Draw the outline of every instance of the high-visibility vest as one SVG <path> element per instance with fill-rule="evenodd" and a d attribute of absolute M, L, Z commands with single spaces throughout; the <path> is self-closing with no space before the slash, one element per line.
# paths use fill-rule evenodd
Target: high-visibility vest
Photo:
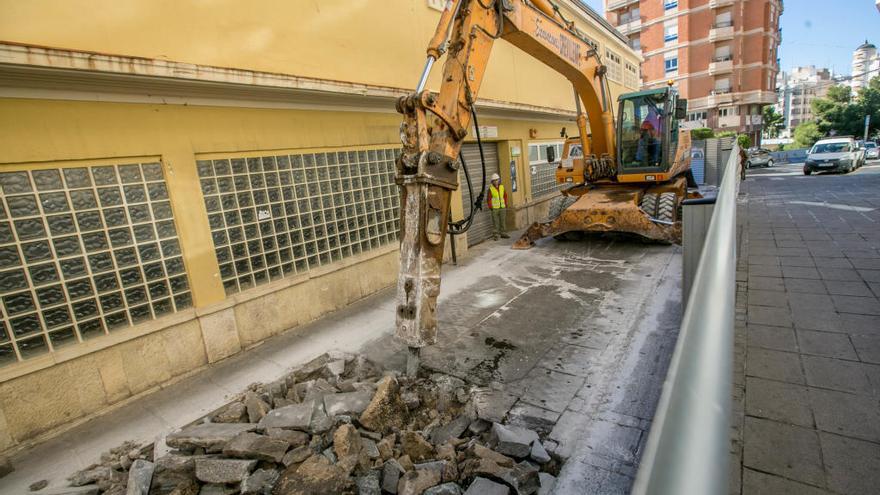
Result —
<path fill-rule="evenodd" d="M 497 189 L 492 185 L 489 186 L 489 189 L 492 200 L 492 209 L 506 208 L 506 204 L 504 198 L 504 187 L 501 183 Z"/>

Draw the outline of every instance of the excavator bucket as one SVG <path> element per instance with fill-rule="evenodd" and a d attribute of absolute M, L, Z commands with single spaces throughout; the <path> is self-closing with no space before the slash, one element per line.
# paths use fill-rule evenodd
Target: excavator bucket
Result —
<path fill-rule="evenodd" d="M 551 221 L 533 224 L 513 245 L 514 249 L 530 249 L 538 239 L 549 236 L 554 236 L 570 232 L 624 232 L 640 235 L 646 238 L 669 243 L 681 243 L 681 223 L 655 218 L 639 206 L 646 193 L 643 187 L 632 185 L 606 185 L 590 189 L 583 194 L 557 217 Z"/>

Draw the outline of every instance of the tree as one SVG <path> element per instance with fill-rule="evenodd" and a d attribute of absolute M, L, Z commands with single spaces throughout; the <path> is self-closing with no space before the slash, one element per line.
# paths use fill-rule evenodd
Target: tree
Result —
<path fill-rule="evenodd" d="M 796 127 L 794 134 L 794 141 L 798 148 L 810 148 L 813 144 L 825 135 L 820 131 L 817 123 L 813 122 L 804 122 Z"/>
<path fill-rule="evenodd" d="M 880 96 L 880 77 L 876 77 L 853 98 L 850 86 L 832 86 L 825 97 L 814 99 L 811 105 L 816 119 L 817 128 L 821 135 L 850 135 L 861 137 L 864 131 L 864 120 L 866 115 L 871 115 L 871 130 L 880 129 Z"/>
<path fill-rule="evenodd" d="M 709 128 L 696 128 L 691 130 L 691 138 L 694 140 L 701 140 L 708 139 L 714 137 L 714 131 Z"/>
<path fill-rule="evenodd" d="M 880 75 L 871 79 L 866 87 L 861 90 L 857 97 L 856 104 L 859 108 L 861 115 L 859 123 L 859 130 L 856 136 L 863 136 L 864 130 L 864 120 L 865 116 L 870 116 L 870 123 L 869 136 L 873 136 L 880 132 Z"/>
<path fill-rule="evenodd" d="M 777 137 L 779 132 L 779 127 L 783 121 L 783 117 L 781 114 L 777 113 L 775 107 L 771 105 L 767 105 L 762 108 L 762 114 L 763 130 L 766 137 Z"/>
<path fill-rule="evenodd" d="M 750 148 L 752 144 L 751 139 L 748 135 L 744 134 L 741 134 L 737 136 L 737 141 L 739 145 L 742 149 L 746 149 Z"/>

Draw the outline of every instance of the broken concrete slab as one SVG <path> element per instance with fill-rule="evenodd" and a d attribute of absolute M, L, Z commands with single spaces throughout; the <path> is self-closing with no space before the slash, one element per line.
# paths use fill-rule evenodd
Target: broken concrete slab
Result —
<path fill-rule="evenodd" d="M 353 455 L 357 456 L 361 451 L 363 447 L 362 440 L 358 431 L 352 424 L 345 424 L 337 428 L 333 435 L 333 445 L 334 451 L 338 458 L 345 457 L 349 455 Z"/>
<path fill-rule="evenodd" d="M 540 464 L 545 464 L 549 462 L 551 458 L 545 449 L 540 441 L 536 440 L 537 441 L 533 441 L 529 457 L 531 460 Z"/>
<path fill-rule="evenodd" d="M 362 438 L 361 441 L 362 441 L 363 451 L 367 456 L 368 458 L 373 459 L 381 458 L 381 455 L 377 445 L 376 441 L 369 438 Z"/>
<path fill-rule="evenodd" d="M 113 473 L 112 469 L 108 466 L 99 465 L 91 468 L 82 470 L 69 477 L 68 480 L 73 487 L 89 485 L 104 480 L 109 479 Z"/>
<path fill-rule="evenodd" d="M 534 431 L 519 427 L 502 425 L 498 423 L 494 423 L 490 432 L 490 444 L 497 452 L 515 457 L 522 458 L 526 457 L 530 454 L 532 442 L 539 441 L 539 437 Z"/>
<path fill-rule="evenodd" d="M 463 495 L 510 495 L 510 489 L 506 485 L 494 482 L 482 477 L 476 477 Z"/>
<path fill-rule="evenodd" d="M 309 428 L 315 406 L 314 401 L 307 401 L 302 403 L 271 410 L 260 420 L 259 425 L 260 429 L 275 428 L 284 428 L 300 430 L 308 430 Z"/>
<path fill-rule="evenodd" d="M 342 493 L 351 485 L 348 475 L 344 470 L 334 465 L 323 455 L 313 455 L 300 465 L 288 467 L 282 474 L 273 491 L 273 495 L 321 495 L 331 493 Z"/>
<path fill-rule="evenodd" d="M 208 452 L 220 452 L 227 442 L 239 434 L 245 432 L 254 431 L 258 425 L 238 423 L 203 423 L 196 425 L 190 426 L 168 435 L 166 439 L 167 445 L 171 447 L 186 450 L 197 448 L 203 448 Z"/>
<path fill-rule="evenodd" d="M 434 469 L 415 469 L 404 474 L 399 481 L 397 495 L 419 495 L 429 488 L 439 484 L 441 481 L 441 471 Z"/>
<path fill-rule="evenodd" d="M 360 423 L 367 429 L 385 434 L 393 428 L 404 428 L 408 419 L 404 413 L 406 409 L 399 395 L 399 384 L 393 376 L 389 375 L 381 380 L 371 401 L 360 417 Z"/>
<path fill-rule="evenodd" d="M 246 408 L 249 422 L 252 423 L 257 423 L 268 413 L 271 408 L 269 404 L 253 391 L 248 391 L 245 395 L 243 402 Z"/>
<path fill-rule="evenodd" d="M 356 483 L 358 490 L 358 495 L 381 495 L 380 478 L 380 472 L 377 470 L 371 470 L 366 473 L 358 477 Z"/>
<path fill-rule="evenodd" d="M 383 466 L 382 473 L 382 489 L 387 492 L 394 494 L 397 494 L 399 479 L 405 472 L 404 468 L 398 463 L 398 461 L 392 458 L 386 461 Z"/>
<path fill-rule="evenodd" d="M 538 474 L 539 476 L 540 487 L 536 495 L 549 495 L 551 494 L 556 482 L 556 477 L 548 473 L 542 472 Z"/>
<path fill-rule="evenodd" d="M 240 484 L 240 493 L 243 495 L 262 495 L 270 493 L 272 488 L 280 476 L 280 473 L 274 469 L 257 469 Z"/>
<path fill-rule="evenodd" d="M 422 495 L 461 495 L 462 493 L 461 488 L 455 483 L 450 482 L 448 483 L 444 483 L 428 489 Z"/>
<path fill-rule="evenodd" d="M 38 495 L 98 495 L 101 491 L 98 485 L 82 485 L 84 486 L 72 487 L 59 487 L 47 488 L 40 491 Z"/>
<path fill-rule="evenodd" d="M 362 414 L 372 400 L 373 394 L 371 391 L 355 391 L 350 392 L 331 394 L 325 395 L 323 398 L 325 411 L 329 416 L 344 415 L 349 415 L 353 416 Z"/>
<path fill-rule="evenodd" d="M 289 447 L 289 443 L 284 440 L 267 436 L 249 432 L 245 432 L 238 435 L 228 442 L 223 450 L 224 455 L 235 458 L 263 460 L 273 462 L 281 462 Z"/>
<path fill-rule="evenodd" d="M 471 422 L 471 419 L 464 415 L 460 415 L 449 423 L 433 430 L 430 435 L 431 441 L 434 445 L 441 445 L 453 438 L 459 438 L 469 426 Z"/>
<path fill-rule="evenodd" d="M 309 434 L 305 432 L 296 430 L 291 430 L 279 428 L 268 428 L 264 431 L 267 436 L 288 442 L 291 447 L 296 447 L 309 444 L 310 439 Z"/>
<path fill-rule="evenodd" d="M 197 479 L 206 483 L 219 483 L 228 484 L 241 482 L 250 475 L 257 463 L 257 460 L 241 460 L 202 458 L 195 461 L 195 474 Z"/>
<path fill-rule="evenodd" d="M 239 423 L 247 420 L 247 408 L 242 402 L 234 402 L 221 409 L 218 413 L 213 416 L 212 421 L 216 423 Z"/>
<path fill-rule="evenodd" d="M 410 457 L 414 462 L 418 462 L 433 458 L 435 453 L 434 448 L 430 443 L 425 440 L 423 436 L 416 432 L 412 431 L 405 431 L 401 433 L 401 439 L 402 451 Z"/>
<path fill-rule="evenodd" d="M 487 459 L 503 467 L 512 467 L 516 463 L 513 459 L 481 445 L 476 443 L 468 449 L 468 454 L 473 457 Z"/>
<path fill-rule="evenodd" d="M 323 401 L 315 401 L 310 423 L 308 428 L 309 434 L 318 435 L 327 432 L 334 426 L 334 419 L 325 412 Z"/>
<path fill-rule="evenodd" d="M 536 492 L 540 486 L 539 471 L 537 467 L 526 461 L 522 461 L 509 470 L 502 474 L 499 478 L 511 487 L 516 495 L 531 495 Z"/>
<path fill-rule="evenodd" d="M 137 459 L 131 464 L 128 475 L 128 479 L 126 489 L 126 495 L 146 495 L 149 493 L 155 468 L 155 464 L 151 462 L 141 459 Z"/>
<path fill-rule="evenodd" d="M 484 387 L 482 388 L 476 388 L 471 391 L 471 398 L 478 418 L 494 423 L 498 423 L 502 422 L 509 411 L 517 400 L 517 397 L 504 391 Z"/>

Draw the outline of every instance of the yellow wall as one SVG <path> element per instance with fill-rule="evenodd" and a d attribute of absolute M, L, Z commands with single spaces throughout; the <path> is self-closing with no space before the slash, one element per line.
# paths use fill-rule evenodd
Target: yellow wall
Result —
<path fill-rule="evenodd" d="M 220 280 L 204 203 L 196 172 L 197 156 L 232 153 L 399 145 L 400 115 L 390 112 L 281 109 L 33 99 L 0 98 L 0 171 L 111 161 L 126 157 L 158 157 L 163 164 L 194 301 L 194 308 L 0 369 L 0 452 L 17 448 L 155 387 L 386 287 L 396 280 L 397 256 L 395 246 L 386 246 L 313 271 L 226 297 Z M 424 47 L 440 14 L 421 0 L 314 0 L 241 2 L 237 0 L 89 0 L 0 0 L 0 41 L 262 71 L 411 89 L 424 62 Z M 569 110 L 574 108 L 569 82 L 501 40 L 496 44 L 480 98 Z M 572 121 L 501 118 L 487 110 L 480 120 L 481 125 L 496 127 L 501 175 L 510 189 L 510 160 L 516 161 L 520 190 L 512 194 L 511 218 L 518 229 L 543 216 L 544 200 L 533 202 L 529 188 L 528 141 L 556 138 L 562 125 L 574 130 Z M 36 405 L 21 403 L 22 390 L 42 390 L 61 389 L 55 396 L 35 397 Z M 453 215 L 457 220 L 462 214 L 461 194 L 453 194 Z M 459 254 L 465 254 L 466 238 L 457 242 Z M 304 301 L 295 308 L 278 301 Z M 609 37 L 593 32 L 600 44 Z M 613 95 L 621 88 L 612 83 Z M 316 299 L 315 294 L 335 294 Z"/>
<path fill-rule="evenodd" d="M 0 0 L 0 40 L 20 43 L 285 74 L 400 88 L 412 88 L 416 83 L 425 60 L 425 48 L 436 26 L 440 13 L 428 7 L 427 0 L 258 0 L 244 2 L 233 0 Z M 482 98 L 569 110 L 574 110 L 571 86 L 564 78 L 503 40 L 495 44 L 480 94 Z M 568 10 L 567 15 L 601 45 L 615 46 L 611 36 L 593 29 Z M 433 74 L 428 88 L 439 88 L 439 67 Z M 633 53 L 614 48 L 626 58 L 635 61 Z M 620 89 L 613 83 L 612 94 Z"/>
<path fill-rule="evenodd" d="M 395 283 L 397 264 L 396 246 L 390 245 L 311 271 L 226 297 L 219 279 L 209 226 L 196 172 L 196 157 L 225 153 L 351 147 L 391 144 L 397 147 L 399 114 L 379 113 L 32 100 L 0 98 L 0 171 L 119 162 L 119 157 L 159 157 L 163 163 L 193 296 L 195 308 L 0 368 L 0 451 L 21 447 L 42 435 L 50 435 L 69 425 L 198 368 L 234 354 L 269 337 L 312 320 Z M 566 122 L 510 120 L 484 116 L 480 124 L 498 128 L 498 138 L 487 143 L 499 143 L 502 173 L 509 188 L 509 165 L 511 144 L 524 150 L 531 130 L 539 136 L 555 136 Z M 50 383 L 70 383 L 61 396 L 39 397 L 41 415 L 19 400 L 21 390 L 47 390 Z M 527 170 L 520 155 L 518 162 L 521 194 L 513 196 L 515 202 L 525 201 Z M 461 194 L 453 194 L 453 211 L 457 218 L 461 215 Z M 466 238 L 456 243 L 462 256 L 467 246 Z M 78 381 L 73 379 L 84 372 L 93 379 Z M 288 301 L 301 301 L 294 308 Z"/>

